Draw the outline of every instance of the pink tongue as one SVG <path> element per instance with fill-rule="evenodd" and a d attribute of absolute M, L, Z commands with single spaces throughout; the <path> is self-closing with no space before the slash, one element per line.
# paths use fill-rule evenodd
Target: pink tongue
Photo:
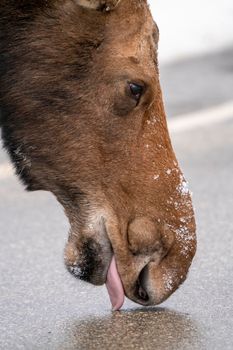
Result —
<path fill-rule="evenodd" d="M 116 264 L 115 258 L 113 255 L 112 261 L 111 261 L 107 275 L 106 285 L 109 295 L 112 305 L 112 307 L 114 311 L 119 310 L 122 306 L 124 302 L 124 292 L 122 283 L 118 272 Z"/>

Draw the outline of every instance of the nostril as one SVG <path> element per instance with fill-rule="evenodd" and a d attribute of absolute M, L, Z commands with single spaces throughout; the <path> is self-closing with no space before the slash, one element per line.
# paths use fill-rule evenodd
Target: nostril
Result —
<path fill-rule="evenodd" d="M 136 284 L 136 294 L 137 298 L 144 302 L 148 302 L 149 300 L 149 296 L 146 290 L 145 286 L 145 282 L 146 276 L 147 266 L 145 266 L 140 273 Z"/>
<path fill-rule="evenodd" d="M 140 286 L 139 285 L 138 294 L 141 300 L 142 299 L 144 301 L 148 301 L 149 299 L 149 297 L 147 293 L 143 288 L 144 287 Z"/>

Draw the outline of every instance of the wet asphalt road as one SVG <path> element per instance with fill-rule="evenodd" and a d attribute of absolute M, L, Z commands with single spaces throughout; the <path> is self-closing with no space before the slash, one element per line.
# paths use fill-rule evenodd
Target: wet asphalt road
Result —
<path fill-rule="evenodd" d="M 193 191 L 198 229 L 198 251 L 187 281 L 173 296 L 159 307 L 146 309 L 127 301 L 121 312 L 112 313 L 106 292 L 104 287 L 95 287 L 75 279 L 66 272 L 63 265 L 63 249 L 69 226 L 61 208 L 52 195 L 44 192 L 26 193 L 16 178 L 10 175 L 0 180 L 0 350 L 26 349 L 30 350 L 121 349 L 145 349 L 229 350 L 233 349 L 233 223 L 232 219 L 233 197 L 233 120 L 172 135 L 173 142 L 178 158 Z M 177 91 L 177 100 L 171 93 L 172 86 L 169 77 L 173 74 L 178 86 L 176 66 L 172 71 L 171 66 L 162 69 L 164 76 L 165 99 L 174 102 L 166 105 L 169 112 L 175 114 L 186 112 L 187 97 L 191 99 L 190 92 L 184 89 L 183 102 Z M 190 106 L 191 110 L 199 109 L 200 97 Z M 0 165 L 7 161 L 6 155 L 0 151 Z M 231 97 L 224 94 L 223 102 Z M 203 91 L 207 91 L 208 87 L 204 86 Z M 208 105 L 212 105 L 211 97 Z M 213 84 L 209 82 L 210 89 Z"/>

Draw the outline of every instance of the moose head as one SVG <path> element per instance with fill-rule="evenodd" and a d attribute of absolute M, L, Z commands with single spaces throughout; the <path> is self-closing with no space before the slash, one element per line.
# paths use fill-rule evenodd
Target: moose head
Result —
<path fill-rule="evenodd" d="M 157 50 L 159 35 L 158 28 L 153 20 L 146 0 L 1 0 L 0 5 L 0 97 L 2 137 L 18 173 L 28 190 L 50 190 L 63 206 L 70 223 L 70 230 L 65 252 L 65 263 L 69 271 L 76 277 L 97 285 L 106 283 L 114 309 L 120 309 L 125 295 L 141 305 L 153 305 L 161 303 L 174 292 L 186 277 L 196 249 L 195 222 L 189 189 L 177 161 L 169 138 L 160 85 L 157 57 Z"/>

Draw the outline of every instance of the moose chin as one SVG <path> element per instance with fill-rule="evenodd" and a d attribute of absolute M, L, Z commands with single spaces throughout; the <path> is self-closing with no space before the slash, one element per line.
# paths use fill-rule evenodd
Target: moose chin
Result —
<path fill-rule="evenodd" d="M 168 131 L 159 80 L 157 53 L 159 34 L 158 28 L 153 20 L 146 0 L 0 0 L 0 98 L 2 139 L 18 174 L 28 191 L 44 190 L 52 192 L 64 208 L 70 223 L 70 230 L 65 252 L 65 263 L 68 270 L 76 277 L 96 285 L 106 284 L 114 310 L 122 306 L 125 296 L 142 305 L 155 305 L 161 303 L 173 293 L 185 279 L 196 250 L 195 221 L 191 198 L 187 183 L 179 166 L 172 147 Z"/>

